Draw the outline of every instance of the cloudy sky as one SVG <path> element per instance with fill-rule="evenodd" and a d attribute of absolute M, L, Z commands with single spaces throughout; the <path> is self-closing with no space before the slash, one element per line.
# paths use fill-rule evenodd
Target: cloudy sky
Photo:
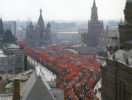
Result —
<path fill-rule="evenodd" d="M 39 13 L 40 7 L 43 11 L 43 16 L 45 20 L 86 20 L 90 19 L 91 9 L 92 3 L 93 5 L 93 0 L 0 0 L 0 17 L 2 17 L 4 21 L 5 20 L 18 20 L 16 19 L 23 20 L 27 20 L 29 19 L 33 20 L 37 20 L 39 15 Z M 119 20 L 122 18 L 124 18 L 123 13 L 123 8 L 124 10 L 126 0 L 96 0 L 96 5 L 97 3 L 98 9 L 99 19 L 104 20 Z"/>

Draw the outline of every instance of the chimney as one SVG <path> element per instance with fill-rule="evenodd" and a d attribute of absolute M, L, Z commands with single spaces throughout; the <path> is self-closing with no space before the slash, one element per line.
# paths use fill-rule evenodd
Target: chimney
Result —
<path fill-rule="evenodd" d="M 14 86 L 13 95 L 13 100 L 20 100 L 20 80 L 18 79 L 14 79 L 14 84 L 13 82 Z"/>
<path fill-rule="evenodd" d="M 0 93 L 5 93 L 6 82 L 4 81 L 0 81 Z"/>

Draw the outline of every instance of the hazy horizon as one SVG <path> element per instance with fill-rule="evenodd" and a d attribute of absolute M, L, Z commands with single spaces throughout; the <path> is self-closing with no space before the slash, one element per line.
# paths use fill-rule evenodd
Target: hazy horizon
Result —
<path fill-rule="evenodd" d="M 39 15 L 39 10 L 42 9 L 43 11 L 42 15 L 43 13 L 44 20 L 49 20 L 54 21 L 59 20 L 70 21 L 74 21 L 81 20 L 79 21 L 89 20 L 91 15 L 91 8 L 93 4 L 93 0 L 0 0 L 0 18 L 1 16 L 3 20 L 25 20 L 25 21 L 30 19 L 31 20 L 35 21 L 38 19 Z M 104 0 L 96 0 L 96 4 L 98 8 L 98 15 L 100 20 L 119 20 L 124 18 L 123 10 L 124 10 L 126 0 L 108 0 L 110 1 Z"/>

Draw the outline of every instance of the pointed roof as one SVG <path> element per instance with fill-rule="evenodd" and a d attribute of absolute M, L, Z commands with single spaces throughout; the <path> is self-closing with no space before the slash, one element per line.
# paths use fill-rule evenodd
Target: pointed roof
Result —
<path fill-rule="evenodd" d="M 96 21 L 98 20 L 98 13 L 96 5 L 96 1 L 94 0 L 93 3 L 93 5 L 91 11 L 92 11 L 91 14 L 91 20 L 95 22 Z"/>
<path fill-rule="evenodd" d="M 5 43 L 15 43 L 16 41 L 16 39 L 12 34 L 11 30 L 6 30 L 6 31 L 3 38 L 2 42 Z"/>
<path fill-rule="evenodd" d="M 55 99 L 52 93 L 51 94 L 51 89 L 46 81 L 43 71 L 42 69 L 41 71 L 41 67 L 37 66 L 35 69 L 35 70 L 32 74 L 28 81 L 25 83 L 24 87 L 23 87 L 21 92 L 23 96 L 22 95 L 22 100 L 55 100 Z"/>
<path fill-rule="evenodd" d="M 44 21 L 42 15 L 42 9 L 40 9 L 40 14 L 37 25 L 41 26 L 39 27 L 44 27 Z"/>
<path fill-rule="evenodd" d="M 50 29 L 51 26 L 49 22 L 48 21 L 47 27 L 49 27 Z"/>
<path fill-rule="evenodd" d="M 0 35 L 3 35 L 4 33 L 3 22 L 1 17 L 0 19 Z"/>
<path fill-rule="evenodd" d="M 93 7 L 96 7 L 96 1 L 94 0 L 93 5 Z"/>
<path fill-rule="evenodd" d="M 32 22 L 29 22 L 29 25 L 28 25 L 31 30 L 32 28 L 33 30 L 34 26 Z"/>

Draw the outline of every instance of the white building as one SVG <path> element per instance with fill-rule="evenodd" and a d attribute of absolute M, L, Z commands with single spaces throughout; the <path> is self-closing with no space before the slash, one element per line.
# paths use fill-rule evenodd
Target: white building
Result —
<path fill-rule="evenodd" d="M 4 54 L 2 50 L 0 50 L 0 74 L 9 73 L 14 73 L 15 71 L 15 56 L 13 55 L 9 56 L 5 55 Z"/>
<path fill-rule="evenodd" d="M 57 42 L 67 41 L 72 42 L 80 42 L 81 40 L 81 34 L 80 34 L 77 32 L 57 32 L 56 34 Z"/>
<path fill-rule="evenodd" d="M 109 46 L 115 47 L 116 46 L 120 46 L 120 43 L 119 38 L 120 40 L 119 32 L 117 28 L 113 28 L 108 30 L 108 35 L 110 39 L 109 44 Z"/>

